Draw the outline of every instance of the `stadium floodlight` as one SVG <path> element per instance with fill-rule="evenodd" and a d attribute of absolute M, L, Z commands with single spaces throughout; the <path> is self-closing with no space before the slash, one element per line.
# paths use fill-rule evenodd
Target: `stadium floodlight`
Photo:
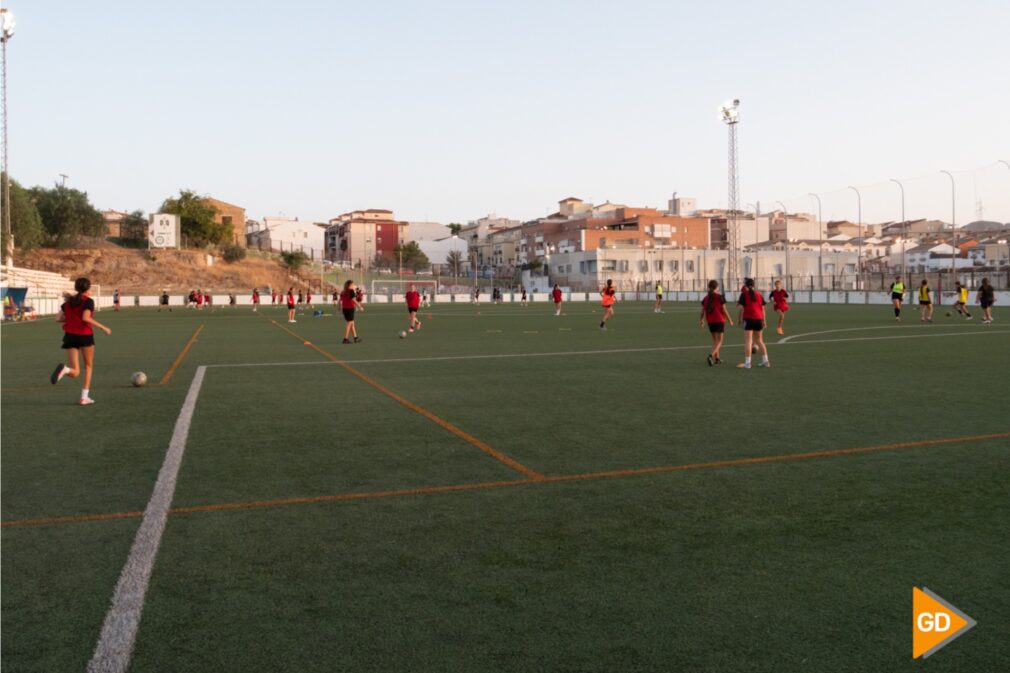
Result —
<path fill-rule="evenodd" d="M 740 103 L 739 99 L 734 99 L 726 102 L 719 108 L 719 117 L 725 124 L 736 124 L 739 120 L 739 107 Z"/>
<path fill-rule="evenodd" d="M 15 22 L 13 14 L 9 9 L 3 9 L 2 12 L 0 22 L 2 22 L 2 40 L 5 42 L 13 36 L 15 27 Z"/>
<path fill-rule="evenodd" d="M 2 149 L 3 195 L 5 202 L 9 206 L 4 209 L 3 220 L 3 228 L 7 235 L 6 250 L 8 268 L 13 266 L 14 242 L 11 225 L 11 215 L 9 187 L 8 143 L 7 84 L 7 62 L 6 55 L 8 42 L 14 34 L 15 24 L 13 13 L 8 8 L 0 8 L 0 27 L 2 31 L 0 38 L 2 45 L 2 82 L 0 86 L 2 90 L 2 134 Z"/>

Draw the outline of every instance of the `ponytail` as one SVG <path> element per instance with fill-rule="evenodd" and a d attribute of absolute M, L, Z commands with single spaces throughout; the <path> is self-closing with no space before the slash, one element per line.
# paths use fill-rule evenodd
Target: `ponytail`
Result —
<path fill-rule="evenodd" d="M 65 300 L 68 305 L 75 308 L 81 305 L 84 300 L 83 295 L 88 292 L 91 286 L 90 280 L 84 277 L 80 277 L 75 281 L 74 286 L 76 294 L 72 295 L 68 293 L 64 293 Z"/>

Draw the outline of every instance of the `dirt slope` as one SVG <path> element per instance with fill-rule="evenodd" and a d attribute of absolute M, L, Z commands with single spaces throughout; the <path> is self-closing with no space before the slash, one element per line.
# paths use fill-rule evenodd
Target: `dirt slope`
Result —
<path fill-rule="evenodd" d="M 71 277 L 85 276 L 108 292 L 117 287 L 125 294 L 152 294 L 167 290 L 172 293 L 179 293 L 198 288 L 215 293 L 247 293 L 253 288 L 319 287 L 319 278 L 309 273 L 292 274 L 275 259 L 248 257 L 240 262 L 226 263 L 218 256 L 209 261 L 207 254 L 196 251 L 166 250 L 152 251 L 150 256 L 146 250 L 131 250 L 105 243 L 97 247 L 64 249 L 37 249 L 19 259 L 17 264 L 29 268 L 55 272 Z"/>

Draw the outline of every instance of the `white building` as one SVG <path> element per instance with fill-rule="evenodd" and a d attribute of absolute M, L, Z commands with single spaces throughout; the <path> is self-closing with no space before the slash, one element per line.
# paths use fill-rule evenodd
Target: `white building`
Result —
<path fill-rule="evenodd" d="M 256 248 L 281 252 L 302 251 L 312 259 L 322 259 L 325 246 L 325 235 L 326 225 L 309 222 L 283 217 L 264 217 L 262 223 L 252 220 L 247 221 L 246 229 L 247 245 L 251 248 Z"/>
<path fill-rule="evenodd" d="M 467 257 L 468 249 L 467 241 L 457 236 L 451 236 L 437 240 L 416 240 L 418 246 L 427 257 L 432 266 L 441 266 L 443 274 L 447 272 L 448 265 L 447 260 L 450 254 L 455 251 L 460 253 L 461 267 L 460 272 L 465 274 L 469 266 Z"/>
<path fill-rule="evenodd" d="M 408 221 L 408 225 L 406 231 L 406 242 L 418 241 L 437 241 L 451 236 L 451 231 L 446 225 L 437 222 L 421 221 Z"/>

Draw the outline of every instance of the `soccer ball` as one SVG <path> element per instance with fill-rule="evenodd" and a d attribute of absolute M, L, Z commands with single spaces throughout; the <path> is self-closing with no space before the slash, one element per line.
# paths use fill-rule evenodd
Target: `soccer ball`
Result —
<path fill-rule="evenodd" d="M 757 354 L 759 351 L 759 347 L 756 345 L 752 345 L 752 354 Z"/>
<path fill-rule="evenodd" d="M 407 334 L 407 332 L 405 331 L 400 331 L 399 333 L 399 337 L 402 339 L 406 338 Z"/>
<path fill-rule="evenodd" d="M 951 317 L 952 316 L 952 312 L 949 311 L 945 313 L 947 317 Z"/>
<path fill-rule="evenodd" d="M 131 382 L 134 387 L 141 387 L 146 385 L 147 381 L 147 375 L 143 372 L 137 372 L 131 374 Z"/>

